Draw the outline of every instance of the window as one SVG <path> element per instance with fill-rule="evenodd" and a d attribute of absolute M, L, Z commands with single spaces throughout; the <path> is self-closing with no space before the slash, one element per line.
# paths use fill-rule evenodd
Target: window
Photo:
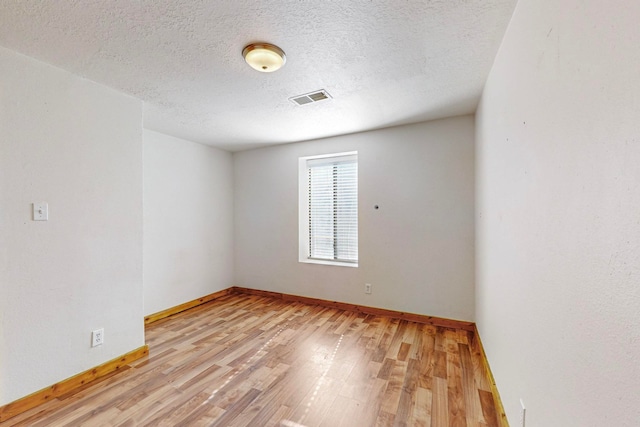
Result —
<path fill-rule="evenodd" d="M 299 196 L 300 262 L 305 262 L 352 266 L 357 266 L 358 258 L 358 176 L 357 152 L 320 156 L 299 158 Z"/>

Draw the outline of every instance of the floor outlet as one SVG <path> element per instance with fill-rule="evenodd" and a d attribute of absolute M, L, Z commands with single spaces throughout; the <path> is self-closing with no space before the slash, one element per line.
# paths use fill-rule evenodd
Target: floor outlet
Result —
<path fill-rule="evenodd" d="M 101 346 L 104 342 L 104 329 L 102 328 L 100 329 L 94 330 L 92 333 L 92 347 Z"/>
<path fill-rule="evenodd" d="M 372 285 L 370 284 L 365 284 L 365 293 L 367 294 L 371 294 L 372 292 Z"/>
<path fill-rule="evenodd" d="M 522 399 L 520 399 L 521 410 L 520 411 L 520 421 L 519 426 L 521 427 L 525 427 L 526 408 Z"/>

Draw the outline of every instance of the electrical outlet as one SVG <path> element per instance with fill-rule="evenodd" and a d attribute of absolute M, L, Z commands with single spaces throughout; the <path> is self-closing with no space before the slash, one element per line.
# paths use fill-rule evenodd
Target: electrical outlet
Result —
<path fill-rule="evenodd" d="M 526 409 L 524 403 L 522 399 L 520 399 L 521 410 L 520 411 L 520 421 L 519 426 L 521 427 L 525 427 L 526 411 Z"/>
<path fill-rule="evenodd" d="M 372 285 L 367 283 L 366 285 L 365 283 L 365 293 L 367 294 L 371 294 L 372 292 Z"/>
<path fill-rule="evenodd" d="M 92 347 L 101 346 L 104 342 L 104 330 L 105 329 L 102 328 L 92 331 Z"/>

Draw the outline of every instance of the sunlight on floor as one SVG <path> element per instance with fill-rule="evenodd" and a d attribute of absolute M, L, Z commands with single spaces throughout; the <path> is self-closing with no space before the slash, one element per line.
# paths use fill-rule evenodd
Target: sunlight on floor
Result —
<path fill-rule="evenodd" d="M 232 381 L 239 373 L 243 372 L 245 368 L 261 358 L 266 354 L 266 349 L 288 326 L 288 324 L 285 324 L 277 331 L 273 337 L 263 344 L 263 346 L 258 349 L 255 354 L 239 367 L 233 370 L 231 375 L 227 378 L 224 384 L 223 384 L 212 392 L 208 399 L 204 401 L 201 405 L 204 405 L 209 403 L 214 399 L 218 392 Z"/>
<path fill-rule="evenodd" d="M 294 422 L 289 420 L 281 420 L 281 426 L 288 427 L 305 427 L 303 423 L 309 412 L 323 384 L 324 380 L 326 376 L 333 364 L 335 357 L 344 337 L 344 334 L 342 334 L 339 339 L 328 361 L 318 361 L 322 364 L 326 364 L 316 386 L 312 396 L 309 400 L 306 405 L 305 411 L 301 418 L 299 423 Z"/>

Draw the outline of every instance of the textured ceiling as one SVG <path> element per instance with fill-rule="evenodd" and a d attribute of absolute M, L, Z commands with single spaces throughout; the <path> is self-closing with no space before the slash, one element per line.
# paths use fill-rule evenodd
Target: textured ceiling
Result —
<path fill-rule="evenodd" d="M 54 1 L 4 0 L 0 3 L 0 45 L 135 96 L 145 102 L 144 127 L 232 151 L 267 145 L 318 138 L 474 112 L 484 84 L 517 0 L 474 0 L 316 1 L 294 0 L 267 1 L 227 0 L 58 0 Z M 241 52 L 246 43 L 264 41 L 279 45 L 288 55 L 285 67 L 274 73 L 258 73 L 244 63 Z M 293 105 L 288 98 L 320 89 L 328 90 L 333 99 L 303 106 Z"/>

